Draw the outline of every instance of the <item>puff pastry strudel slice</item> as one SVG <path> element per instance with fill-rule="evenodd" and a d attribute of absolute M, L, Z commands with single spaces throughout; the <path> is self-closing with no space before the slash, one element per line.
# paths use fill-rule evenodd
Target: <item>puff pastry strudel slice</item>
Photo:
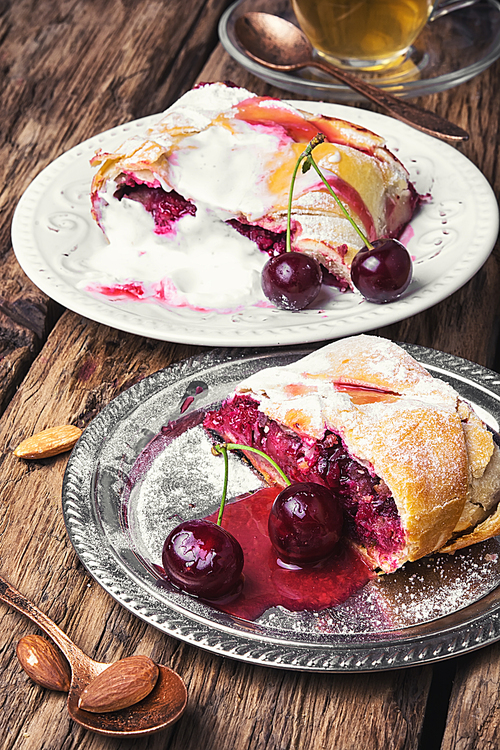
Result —
<path fill-rule="evenodd" d="M 381 338 L 363 335 L 334 342 L 287 366 L 262 370 L 245 380 L 220 408 L 207 414 L 205 425 L 226 440 L 259 448 L 276 460 L 292 481 L 315 481 L 337 490 L 342 500 L 344 515 L 344 533 L 372 568 L 390 573 L 404 564 L 439 550 L 451 552 L 500 532 L 500 453 L 490 431 L 452 387 L 429 374 L 416 360 L 394 343 Z M 280 484 L 280 480 L 265 460 L 248 451 L 248 458 L 269 481 Z"/>

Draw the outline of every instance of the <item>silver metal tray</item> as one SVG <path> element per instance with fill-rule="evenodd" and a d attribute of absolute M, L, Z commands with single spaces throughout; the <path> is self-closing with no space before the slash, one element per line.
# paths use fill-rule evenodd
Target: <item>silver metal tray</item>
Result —
<path fill-rule="evenodd" d="M 180 519 L 207 515 L 218 506 L 222 482 L 218 467 L 213 466 L 208 440 L 197 418 L 200 411 L 226 397 L 240 380 L 263 367 L 286 364 L 312 351 L 312 347 L 276 351 L 254 350 L 217 350 L 167 368 L 145 379 L 112 401 L 89 425 L 71 455 L 64 480 L 62 503 L 67 532 L 85 568 L 113 598 L 141 619 L 165 633 L 212 652 L 251 663 L 296 670 L 333 672 L 385 670 L 432 662 L 474 650 L 500 639 L 500 544 L 497 538 L 451 556 L 436 555 L 406 566 L 393 575 L 371 582 L 343 605 L 319 612 L 290 612 L 277 606 L 253 621 L 235 618 L 174 589 L 157 573 L 164 538 Z M 450 383 L 477 411 L 494 431 L 498 431 L 500 419 L 500 376 L 475 364 L 444 353 L 409 345 L 402 345 L 432 373 Z M 260 486 L 260 479 L 236 455 L 231 457 L 229 497 L 233 497 Z M 151 441 L 169 421 L 177 425 L 171 440 L 159 442 L 160 450 L 151 451 Z"/>

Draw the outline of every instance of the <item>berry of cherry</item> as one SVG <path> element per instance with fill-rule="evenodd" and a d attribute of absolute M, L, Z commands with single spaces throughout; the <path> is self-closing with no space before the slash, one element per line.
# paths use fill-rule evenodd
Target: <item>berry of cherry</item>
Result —
<path fill-rule="evenodd" d="M 370 243 L 368 239 L 357 225 L 320 170 L 312 155 L 312 150 L 326 139 L 322 133 L 318 133 L 309 143 L 298 159 L 293 172 L 288 203 L 286 243 L 287 252 L 282 257 L 291 254 L 291 211 L 294 185 L 298 169 L 301 162 L 303 172 L 313 168 L 344 215 L 365 244 L 364 248 L 356 254 L 351 267 L 351 278 L 354 285 L 368 301 L 378 303 L 394 301 L 403 293 L 410 283 L 412 274 L 412 263 L 408 251 L 401 243 L 393 239 L 381 239 Z M 306 306 L 317 296 L 320 287 L 316 288 L 316 282 L 305 276 L 296 306 L 287 306 L 285 296 L 280 294 L 277 275 L 272 268 L 268 271 L 269 260 L 263 270 L 262 287 L 266 296 L 278 306 L 286 309 L 299 310 Z M 295 298 L 292 293 L 292 303 Z M 284 282 L 284 289 L 288 288 Z"/>
<path fill-rule="evenodd" d="M 343 520 L 342 512 L 339 500 L 327 487 L 312 482 L 290 484 L 276 497 L 269 516 L 268 529 L 271 542 L 280 559 L 287 563 L 301 565 L 315 563 L 331 555 L 341 536 Z"/>
<path fill-rule="evenodd" d="M 216 455 L 222 453 L 224 460 L 224 482 L 217 523 L 204 519 L 187 520 L 181 523 L 171 531 L 164 543 L 162 553 L 162 562 L 166 577 L 176 586 L 187 593 L 209 600 L 219 599 L 237 593 L 242 581 L 244 558 L 241 546 L 234 536 L 221 527 L 228 485 L 228 458 L 226 445 L 221 445 L 216 451 Z"/>
<path fill-rule="evenodd" d="M 380 304 L 396 300 L 406 289 L 411 281 L 412 273 L 412 263 L 409 253 L 402 243 L 394 239 L 380 239 L 375 241 L 369 246 L 365 247 L 356 254 L 353 260 L 351 268 L 351 278 L 355 287 L 368 301 Z"/>
<path fill-rule="evenodd" d="M 291 251 L 270 258 L 265 265 L 262 272 L 261 281 L 262 289 L 265 295 L 273 304 L 282 309 L 293 311 L 301 310 L 308 306 L 317 297 L 322 285 L 322 271 L 318 262 L 313 258 L 301 253 Z"/>
<path fill-rule="evenodd" d="M 322 282 L 322 272 L 320 264 L 314 259 L 301 253 L 292 251 L 291 244 L 291 218 L 294 186 L 298 170 L 302 162 L 302 172 L 308 171 L 312 163 L 311 150 L 325 139 L 322 134 L 318 134 L 307 146 L 297 160 L 292 175 L 288 199 L 286 239 L 286 252 L 280 255 L 272 257 L 265 265 L 262 272 L 261 281 L 262 289 L 265 295 L 273 304 L 282 309 L 293 311 L 301 310 L 308 306 L 318 296 Z"/>
<path fill-rule="evenodd" d="M 208 520 L 198 519 L 183 522 L 171 531 L 164 543 L 162 555 L 162 561 L 166 576 L 175 586 L 188 593 L 209 600 L 222 598 L 234 592 L 240 583 L 244 560 L 241 546 L 233 536 L 219 525 Z"/>

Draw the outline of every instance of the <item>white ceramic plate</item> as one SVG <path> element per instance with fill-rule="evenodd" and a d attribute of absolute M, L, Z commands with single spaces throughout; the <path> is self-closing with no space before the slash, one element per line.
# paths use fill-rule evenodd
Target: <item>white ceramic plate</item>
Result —
<path fill-rule="evenodd" d="M 418 191 L 432 196 L 412 220 L 408 248 L 414 259 L 414 278 L 404 296 L 393 304 L 373 305 L 354 293 L 344 294 L 325 288 L 313 307 L 297 313 L 251 306 L 238 313 L 201 312 L 183 308 L 177 309 L 154 303 L 113 301 L 78 288 L 85 269 L 85 259 L 105 246 L 105 238 L 91 217 L 89 191 L 93 171 L 88 162 L 98 148 L 107 150 L 152 124 L 160 115 L 147 117 L 113 129 L 92 138 L 63 154 L 38 175 L 21 198 L 13 218 L 12 239 L 15 253 L 24 271 L 41 290 L 66 307 L 93 320 L 121 330 L 161 340 L 215 346 L 271 346 L 314 342 L 356 334 L 394 323 L 420 312 L 441 301 L 465 284 L 482 266 L 493 248 L 498 232 L 498 206 L 492 190 L 481 172 L 456 149 L 386 116 L 346 106 L 311 102 L 292 102 L 304 109 L 350 120 L 381 134 L 408 169 Z"/>

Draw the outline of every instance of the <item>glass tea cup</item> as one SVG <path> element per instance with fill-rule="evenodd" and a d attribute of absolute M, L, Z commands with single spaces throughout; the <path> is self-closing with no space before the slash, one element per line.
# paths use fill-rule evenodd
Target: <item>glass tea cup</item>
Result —
<path fill-rule="evenodd" d="M 334 64 L 351 69 L 376 71 L 401 64 L 412 44 L 431 18 L 474 3 L 474 0 L 383 0 L 291 0 L 298 23 L 319 55 Z"/>

